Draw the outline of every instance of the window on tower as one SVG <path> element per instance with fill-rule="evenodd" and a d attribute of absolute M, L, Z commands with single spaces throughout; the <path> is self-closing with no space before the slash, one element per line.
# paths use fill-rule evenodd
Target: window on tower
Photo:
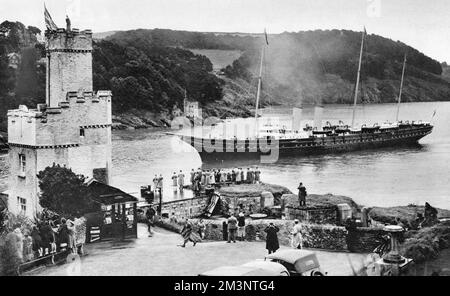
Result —
<path fill-rule="evenodd" d="M 84 137 L 85 136 L 85 132 L 84 128 L 80 128 L 80 137 Z"/>
<path fill-rule="evenodd" d="M 17 197 L 17 205 L 19 212 L 23 214 L 26 213 L 26 200 L 25 198 Z"/>
<path fill-rule="evenodd" d="M 25 174 L 26 164 L 26 158 L 25 154 L 19 154 L 19 171 L 21 174 Z"/>

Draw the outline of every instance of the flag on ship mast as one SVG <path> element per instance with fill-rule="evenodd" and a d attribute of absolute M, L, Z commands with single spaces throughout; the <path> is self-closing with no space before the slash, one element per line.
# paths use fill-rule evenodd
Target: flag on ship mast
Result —
<path fill-rule="evenodd" d="M 265 40 L 267 45 L 269 45 L 267 33 L 265 28 L 264 30 Z"/>
<path fill-rule="evenodd" d="M 52 19 L 44 3 L 44 10 L 45 22 L 47 29 L 52 31 L 56 31 L 58 28 L 54 21 Z"/>

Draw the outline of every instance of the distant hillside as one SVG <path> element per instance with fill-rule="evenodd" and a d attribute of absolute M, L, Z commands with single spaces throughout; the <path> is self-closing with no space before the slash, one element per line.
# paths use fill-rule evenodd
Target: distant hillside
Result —
<path fill-rule="evenodd" d="M 98 40 L 105 39 L 105 38 L 114 34 L 118 32 L 119 31 L 106 31 L 108 32 L 93 33 L 93 39 Z"/>
<path fill-rule="evenodd" d="M 7 122 L 6 113 L 8 109 L 16 108 L 20 104 L 34 105 L 39 102 L 45 101 L 45 65 L 40 64 L 39 59 L 44 55 L 44 47 L 37 42 L 37 37 L 41 32 L 38 28 L 30 26 L 26 27 L 19 22 L 14 22 L 4 21 L 0 26 L 0 131 L 5 131 Z"/>
<path fill-rule="evenodd" d="M 349 103 L 353 102 L 353 97 L 361 40 L 361 34 L 357 32 L 332 30 L 292 33 L 285 33 L 268 37 L 270 44 L 266 51 L 265 80 L 273 84 L 274 95 L 286 104 L 293 105 L 309 103 Z M 450 85 L 442 75 L 442 68 L 439 63 L 405 44 L 374 35 L 368 35 L 366 41 L 361 75 L 362 81 L 360 103 L 379 103 L 394 102 L 398 94 L 402 66 L 403 56 L 406 52 L 408 59 L 402 100 L 411 102 L 418 101 L 441 101 L 450 99 Z M 247 51 L 233 66 L 227 68 L 226 72 L 229 77 L 248 77 L 255 73 L 259 60 L 259 47 Z"/>
<path fill-rule="evenodd" d="M 450 66 L 445 63 L 445 61 L 442 65 L 443 72 L 442 77 L 448 81 L 450 82 Z"/>
<path fill-rule="evenodd" d="M 187 49 L 198 55 L 203 55 L 207 57 L 211 62 L 215 71 L 220 70 L 232 64 L 235 60 L 239 59 L 243 52 L 236 50 L 211 49 Z"/>
<path fill-rule="evenodd" d="M 361 39 L 361 33 L 342 30 L 324 31 L 312 31 L 269 35 L 269 46 L 266 53 L 264 84 L 265 90 L 278 101 L 286 105 L 294 105 L 314 103 L 352 103 Z M 362 70 L 362 77 L 360 103 L 375 103 L 394 102 L 398 94 L 403 57 L 406 52 L 408 59 L 403 97 L 405 101 L 433 101 L 450 100 L 450 86 L 443 73 L 442 66 L 436 61 L 413 48 L 399 41 L 395 41 L 375 35 L 367 35 Z M 197 50 L 239 50 L 243 52 L 242 56 L 224 71 L 231 80 L 239 78 L 254 83 L 259 63 L 260 50 L 264 41 L 261 34 L 213 33 L 190 32 L 156 29 L 154 30 L 137 30 L 117 33 L 107 38 L 126 45 L 136 43 L 143 47 L 158 44 L 158 45 L 191 48 Z M 219 55 L 213 59 L 220 59 Z"/>

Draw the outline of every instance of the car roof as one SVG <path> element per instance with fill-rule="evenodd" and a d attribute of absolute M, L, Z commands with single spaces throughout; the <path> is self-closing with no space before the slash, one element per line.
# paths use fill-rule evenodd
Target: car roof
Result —
<path fill-rule="evenodd" d="M 270 271 L 277 272 L 279 275 L 284 273 L 289 274 L 287 269 L 281 264 L 276 262 L 266 261 L 259 259 L 261 260 L 256 260 L 246 263 L 240 266 L 257 268 L 266 269 Z"/>
<path fill-rule="evenodd" d="M 290 250 L 280 250 L 276 252 L 266 256 L 267 259 L 277 260 L 281 260 L 291 264 L 294 264 L 300 259 L 314 255 L 315 257 L 315 252 L 306 250 L 292 249 Z"/>
<path fill-rule="evenodd" d="M 260 268 L 245 266 L 223 266 L 205 272 L 200 274 L 202 276 L 277 276 L 281 275 L 278 272 Z"/>

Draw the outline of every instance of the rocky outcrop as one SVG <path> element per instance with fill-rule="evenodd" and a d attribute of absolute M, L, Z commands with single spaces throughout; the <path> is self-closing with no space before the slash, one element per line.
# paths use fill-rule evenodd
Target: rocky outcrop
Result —
<path fill-rule="evenodd" d="M 170 116 L 164 113 L 155 114 L 155 113 L 139 110 L 132 110 L 125 113 L 117 113 L 113 115 L 113 129 L 131 129 L 154 128 L 166 128 L 170 127 L 171 120 Z"/>
<path fill-rule="evenodd" d="M 229 197 L 236 197 L 240 198 L 245 197 L 260 197 L 263 192 L 268 192 L 272 193 L 275 199 L 280 198 L 284 194 L 291 194 L 291 191 L 285 187 L 278 185 L 262 183 L 260 184 L 246 184 L 236 185 L 224 186 L 219 189 L 220 196 Z"/>
<path fill-rule="evenodd" d="M 340 204 L 348 204 L 351 208 L 354 213 L 359 209 L 359 206 L 349 197 L 337 195 L 327 194 L 323 195 L 315 194 L 309 194 L 306 198 L 306 207 L 311 209 L 314 208 L 322 208 L 332 206 L 336 206 Z M 282 197 L 282 206 L 287 207 L 299 207 L 299 200 L 297 194 L 287 194 Z"/>
<path fill-rule="evenodd" d="M 369 209 L 368 214 L 369 218 L 377 222 L 385 224 L 396 224 L 396 218 L 399 218 L 402 223 L 408 228 L 417 228 L 416 217 L 417 219 L 418 214 L 424 215 L 427 206 L 408 205 L 410 206 L 402 206 L 386 208 L 378 207 L 374 207 Z M 450 217 L 450 210 L 436 208 L 436 212 L 437 210 L 436 216 L 437 218 L 446 217 Z M 431 210 L 428 210 L 429 213 Z"/>

